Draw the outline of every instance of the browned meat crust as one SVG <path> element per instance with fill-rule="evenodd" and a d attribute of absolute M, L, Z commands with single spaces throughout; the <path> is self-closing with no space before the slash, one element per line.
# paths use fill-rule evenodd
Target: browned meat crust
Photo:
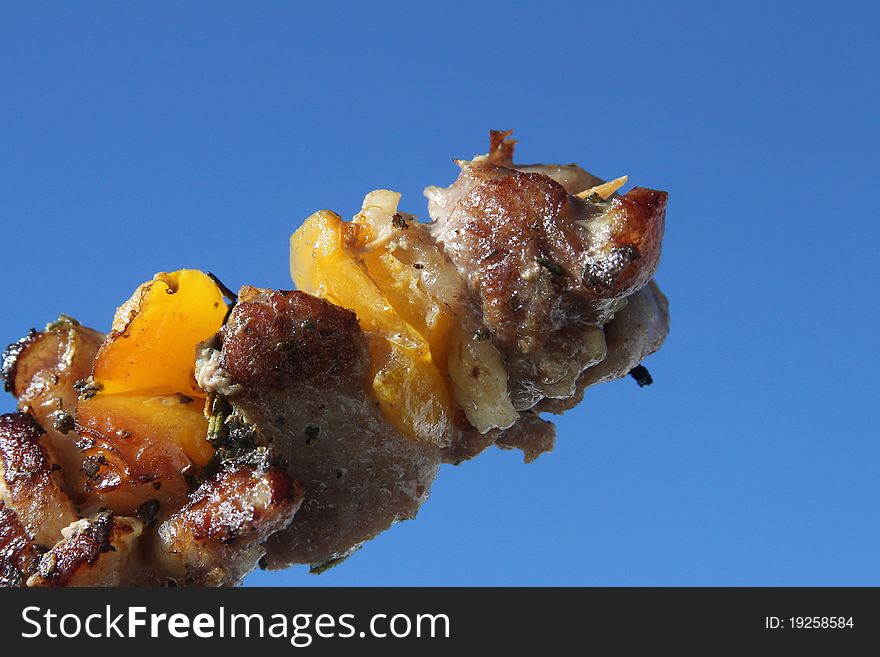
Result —
<path fill-rule="evenodd" d="M 0 500 L 0 587 L 16 587 L 23 586 L 34 569 L 40 553 L 34 544 L 31 537 L 19 520 L 15 511 L 8 507 Z"/>
<path fill-rule="evenodd" d="M 558 220 L 567 203 L 568 196 L 563 187 L 544 175 L 513 172 L 509 175 L 488 180 L 477 186 L 460 204 L 452 219 L 457 248 L 446 249 L 460 260 L 466 249 L 473 271 L 469 279 L 477 286 L 483 301 L 483 315 L 496 341 L 509 349 L 516 349 L 518 343 L 550 324 L 549 308 L 545 298 L 557 288 L 560 292 L 572 287 L 568 270 L 562 265 L 577 258 Z M 523 278 L 521 273 L 531 262 L 545 263 L 544 270 L 536 281 Z"/>
<path fill-rule="evenodd" d="M 264 473 L 245 466 L 235 466 L 203 484 L 190 496 L 190 500 L 174 517 L 174 521 L 186 525 L 195 541 L 216 541 L 222 544 L 232 544 L 244 535 L 256 531 L 269 522 L 278 522 L 279 511 L 292 514 L 302 499 L 300 487 L 292 481 L 281 468 L 273 468 Z M 258 508 L 243 501 L 254 494 L 254 488 L 259 486 L 266 488 L 259 493 L 265 498 L 265 504 Z M 266 512 L 270 509 L 274 510 L 272 516 Z"/>
<path fill-rule="evenodd" d="M 483 318 L 497 347 L 507 357 L 510 393 L 516 409 L 526 410 L 545 398 L 563 399 L 575 394 L 579 374 L 605 357 L 601 328 L 623 307 L 625 298 L 648 283 L 658 264 L 665 217 L 667 193 L 639 188 L 609 200 L 594 197 L 584 200 L 570 194 L 564 186 L 545 173 L 522 171 L 512 162 L 513 142 L 504 139 L 507 133 L 493 133 L 490 156 L 460 163 L 463 172 L 450 188 L 428 190 L 434 222 L 431 230 L 450 259 L 482 301 Z"/>
<path fill-rule="evenodd" d="M 317 384 L 331 388 L 341 385 L 349 387 L 360 383 L 358 364 L 363 361 L 365 351 L 358 338 L 360 330 L 354 313 L 301 292 L 277 291 L 262 297 L 253 288 L 245 288 L 241 293 L 239 302 L 229 321 L 221 330 L 224 367 L 234 381 L 242 386 L 243 394 L 257 394 L 266 389 L 285 389 L 294 381 L 304 384 Z M 260 300 L 248 301 L 252 297 Z"/>
<path fill-rule="evenodd" d="M 24 337 L 6 347 L 2 355 L 2 364 L 0 364 L 0 376 L 3 380 L 4 390 L 15 395 L 19 395 L 15 388 L 15 382 L 19 357 L 32 343 L 37 338 L 38 334 L 35 329 L 31 329 Z"/>
<path fill-rule="evenodd" d="M 78 518 L 68 498 L 61 490 L 56 475 L 57 470 L 46 456 L 40 441 L 44 431 L 29 414 L 7 414 L 0 417 L 0 499 L 13 509 L 28 532 L 38 542 L 51 546 L 60 535 L 61 529 Z"/>
<path fill-rule="evenodd" d="M 140 534 L 140 524 L 136 520 L 116 517 L 109 511 L 102 511 L 92 518 L 78 521 L 65 530 L 66 536 L 40 558 L 35 573 L 28 581 L 28 586 L 48 586 L 52 587 L 77 585 L 86 586 L 94 584 L 107 585 L 119 585 L 127 567 L 127 557 L 131 540 Z"/>
<path fill-rule="evenodd" d="M 3 359 L 3 376 L 6 389 L 19 399 L 19 405 L 26 406 L 28 411 L 39 409 L 46 414 L 75 405 L 77 393 L 73 387 L 74 381 L 88 379 L 96 352 L 104 337 L 101 333 L 79 325 L 75 320 L 63 316 L 45 331 L 32 330 L 23 338 L 6 349 Z M 65 395 L 59 385 L 59 379 L 70 386 L 70 392 Z"/>
<path fill-rule="evenodd" d="M 132 541 L 141 534 L 138 520 L 116 517 L 110 512 L 103 512 L 88 520 L 82 520 L 62 488 L 57 467 L 49 460 L 42 444 L 44 432 L 30 414 L 12 414 L 0 416 L 0 490 L 1 496 L 0 533 L 5 546 L 0 564 L 5 574 L 4 580 L 8 585 L 49 586 L 72 585 L 115 585 L 120 583 L 128 568 L 127 559 Z"/>
<path fill-rule="evenodd" d="M 270 445 L 288 460 L 290 474 L 304 486 L 306 499 L 289 528 L 268 539 L 265 566 L 279 569 L 294 563 L 320 564 L 339 558 L 399 520 L 413 517 L 426 497 L 441 460 L 437 448 L 407 440 L 390 425 L 379 409 L 369 384 L 370 363 L 364 335 L 350 312 L 299 291 L 283 292 L 245 288 L 220 337 L 220 344 L 204 350 L 197 360 L 197 375 L 206 387 L 223 392 L 234 409 L 226 423 L 232 440 L 243 435 L 261 445 Z"/>
<path fill-rule="evenodd" d="M 6 384 L 18 399 L 18 407 L 21 412 L 31 414 L 45 431 L 42 444 L 52 462 L 60 467 L 65 491 L 77 504 L 84 501 L 87 476 L 81 468 L 83 460 L 80 438 L 74 428 L 74 419 L 79 393 L 76 385 L 90 376 L 96 352 L 103 339 L 103 335 L 91 329 L 84 327 L 67 317 L 63 317 L 43 332 L 31 331 L 18 345 L 25 343 L 24 348 L 14 350 L 14 358 L 10 355 L 6 362 L 7 370 Z"/>
<path fill-rule="evenodd" d="M 159 527 L 163 563 L 167 571 L 167 577 L 177 583 L 198 583 L 214 585 L 238 581 L 254 567 L 263 554 L 262 544 L 272 534 L 288 526 L 302 503 L 303 493 L 301 486 L 293 481 L 282 468 L 275 466 L 255 467 L 244 464 L 234 464 L 205 481 L 190 496 L 189 502 Z"/>

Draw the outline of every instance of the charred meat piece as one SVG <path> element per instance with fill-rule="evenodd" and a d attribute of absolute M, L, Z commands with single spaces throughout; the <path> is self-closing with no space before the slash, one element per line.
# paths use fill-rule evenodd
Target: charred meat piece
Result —
<path fill-rule="evenodd" d="M 399 520 L 413 517 L 426 496 L 440 464 L 440 453 L 434 446 L 410 441 L 393 428 L 380 411 L 369 385 L 369 356 L 363 334 L 352 312 L 301 292 L 272 291 L 244 288 L 215 345 L 206 345 L 197 358 L 197 378 L 204 389 L 222 394 L 232 407 L 225 425 L 233 441 L 245 437 L 259 445 L 270 445 L 288 461 L 290 475 L 304 486 L 305 501 L 289 528 L 268 539 L 265 563 L 268 568 L 281 568 L 296 563 L 320 564 L 338 559 Z"/>
<path fill-rule="evenodd" d="M 57 468 L 49 461 L 41 443 L 44 433 L 32 416 L 25 414 L 0 415 L 0 491 L 2 498 L 0 513 L 0 533 L 3 545 L 2 565 L 5 583 L 21 585 L 26 581 L 28 586 L 84 585 L 118 585 L 127 580 L 128 556 L 134 541 L 140 534 L 140 523 L 135 519 L 115 518 L 111 512 L 103 512 L 90 519 L 80 519 L 73 504 L 61 488 Z"/>
<path fill-rule="evenodd" d="M 653 274 L 659 260 L 667 193 L 637 187 L 623 196 L 606 199 L 597 196 L 580 199 L 546 173 L 551 173 L 573 186 L 578 179 L 572 175 L 561 176 L 559 167 L 517 167 L 512 160 L 514 144 L 496 132 L 489 156 L 458 162 L 463 171 L 451 187 L 426 189 L 433 223 L 430 227 L 439 244 L 481 299 L 484 319 L 496 345 L 508 359 L 510 396 L 518 410 L 530 408 L 543 398 L 568 398 L 575 392 L 577 378 L 583 370 L 603 360 L 606 345 L 601 329 L 623 305 L 625 297 L 644 286 Z"/>
<path fill-rule="evenodd" d="M 115 516 L 111 511 L 103 511 L 90 518 L 78 520 L 62 530 L 62 540 L 40 557 L 35 572 L 26 583 L 30 587 L 50 586 L 111 586 L 130 585 L 134 583 L 129 570 L 140 571 L 140 564 L 133 562 L 134 552 L 143 527 L 138 519 Z"/>
<path fill-rule="evenodd" d="M 84 384 L 91 374 L 96 352 L 104 337 L 101 333 L 79 325 L 75 320 L 63 315 L 41 332 L 33 331 L 6 351 L 4 374 L 6 388 L 17 398 L 19 411 L 31 414 L 45 431 L 43 446 L 50 454 L 51 460 L 61 468 L 61 474 L 68 495 L 77 503 L 84 502 L 87 476 L 82 470 L 83 459 L 80 438 L 74 430 L 75 409 Z"/>
<path fill-rule="evenodd" d="M 15 511 L 6 506 L 4 502 L 0 501 L 0 587 L 19 587 L 23 586 L 39 561 L 40 551 L 34 543 L 31 536 L 21 523 Z"/>
<path fill-rule="evenodd" d="M 204 482 L 192 493 L 186 505 L 161 524 L 158 529 L 160 549 L 156 557 L 168 582 L 214 586 L 235 584 L 256 566 L 265 551 L 263 545 L 268 537 L 289 525 L 303 500 L 302 488 L 280 467 L 272 466 L 264 455 L 258 464 L 235 462 L 228 464 Z"/>
<path fill-rule="evenodd" d="M 57 470 L 49 460 L 41 444 L 41 438 L 44 432 L 31 415 L 23 414 L 7 414 L 0 417 L 0 500 L 16 513 L 19 521 L 37 542 L 47 545 L 53 544 L 63 528 L 78 518 L 73 506 L 66 494 L 60 488 Z"/>

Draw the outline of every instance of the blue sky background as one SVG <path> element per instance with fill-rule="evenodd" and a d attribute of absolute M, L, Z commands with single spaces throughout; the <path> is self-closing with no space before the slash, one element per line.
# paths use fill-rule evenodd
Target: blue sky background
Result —
<path fill-rule="evenodd" d="M 491 451 L 464 466 L 445 466 L 418 520 L 394 527 L 336 569 L 316 578 L 302 569 L 250 576 L 253 585 L 601 585 L 880 585 L 880 446 L 878 442 L 877 177 L 879 120 L 877 3 L 616 3 L 473 3 L 21 3 L 0 8 L 0 208 L 3 285 L 0 340 L 5 343 L 65 312 L 106 331 L 115 307 L 155 271 L 191 267 L 214 270 L 230 285 L 289 287 L 287 237 L 313 210 L 328 207 L 350 217 L 368 190 L 386 186 L 404 193 L 404 209 L 425 216 L 424 185 L 450 182 L 457 173 L 450 159 L 485 151 L 488 128 L 516 128 L 520 161 L 576 161 L 606 179 L 628 172 L 631 183 L 670 191 L 666 239 L 658 279 L 671 301 L 672 332 L 663 350 L 647 361 L 656 384 L 641 390 L 630 379 L 590 389 L 581 407 L 560 418 L 557 450 L 526 467 L 517 452 Z"/>

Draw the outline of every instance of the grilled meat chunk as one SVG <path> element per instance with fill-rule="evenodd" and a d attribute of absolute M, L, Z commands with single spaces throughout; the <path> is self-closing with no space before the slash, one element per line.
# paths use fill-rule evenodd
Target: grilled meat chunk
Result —
<path fill-rule="evenodd" d="M 82 519 L 61 530 L 62 540 L 40 557 L 35 572 L 27 581 L 28 587 L 83 586 L 89 587 L 130 585 L 134 583 L 129 573 L 130 568 L 140 573 L 140 565 L 132 560 L 142 531 L 141 522 L 134 518 L 115 516 L 111 511 L 103 511 L 90 518 Z"/>
<path fill-rule="evenodd" d="M 657 351 L 667 336 L 669 328 L 669 318 L 668 301 L 652 279 L 649 284 L 627 298 L 627 304 L 604 328 L 607 345 L 607 355 L 600 363 L 583 371 L 578 379 L 575 394 L 565 399 L 544 399 L 538 405 L 537 410 L 559 414 L 576 406 L 583 398 L 585 388 L 597 384 L 623 378 L 648 356 Z"/>
<path fill-rule="evenodd" d="M 96 352 L 104 337 L 101 333 L 82 326 L 70 318 L 63 315 L 43 331 L 33 331 L 6 351 L 4 374 L 6 388 L 17 398 L 19 411 L 32 415 L 45 432 L 43 446 L 50 454 L 51 460 L 60 467 L 66 492 L 77 504 L 85 501 L 85 484 L 88 476 L 82 469 L 83 460 L 82 449 L 77 444 L 80 438 L 74 430 L 75 411 L 82 386 L 90 376 Z"/>
<path fill-rule="evenodd" d="M 4 502 L 0 501 L 0 587 L 22 587 L 30 574 L 34 571 L 40 556 L 40 552 L 29 533 L 20 522 L 14 510 L 6 506 Z"/>
<path fill-rule="evenodd" d="M 441 457 L 436 447 L 407 440 L 389 424 L 378 408 L 369 383 L 369 357 L 364 336 L 353 313 L 301 292 L 271 291 L 243 287 L 236 306 L 214 345 L 205 345 L 196 361 L 197 378 L 204 389 L 222 394 L 233 408 L 225 423 L 234 440 L 244 434 L 258 445 L 270 445 L 288 461 L 290 475 L 303 484 L 306 499 L 289 528 L 268 539 L 265 566 L 280 569 L 294 563 L 320 564 L 338 559 L 399 520 L 413 517 L 424 500 L 438 469 Z"/>
<path fill-rule="evenodd" d="M 37 586 L 80 585 L 118 585 L 126 579 L 128 556 L 136 538 L 140 535 L 140 523 L 135 519 L 114 517 L 111 511 L 102 512 L 89 519 L 80 519 L 75 507 L 62 489 L 58 469 L 49 460 L 41 442 L 45 434 L 30 414 L 11 414 L 0 416 L 0 506 L 0 543 L 4 544 L 0 558 L 6 584 Z"/>
<path fill-rule="evenodd" d="M 44 431 L 29 414 L 7 414 L 0 417 L 0 500 L 16 513 L 19 521 L 37 542 L 52 546 L 62 529 L 78 518 L 73 506 L 66 494 L 60 488 L 57 470 L 47 457 L 41 442 Z"/>
<path fill-rule="evenodd" d="M 282 468 L 271 465 L 264 459 L 257 467 L 246 463 L 233 463 L 209 478 L 192 493 L 186 505 L 161 524 L 158 529 L 160 548 L 157 557 L 167 578 L 176 584 L 223 585 L 235 584 L 254 568 L 264 553 L 263 544 L 270 535 L 288 526 L 302 503 L 303 493 L 299 484 L 293 482 Z"/>
<path fill-rule="evenodd" d="M 450 188 L 427 188 L 434 237 L 482 301 L 482 315 L 496 345 L 507 358 L 510 395 L 518 411 L 531 408 L 545 397 L 561 399 L 573 396 L 580 373 L 605 358 L 606 347 L 602 328 L 625 303 L 624 298 L 644 286 L 653 274 L 659 260 L 667 193 L 637 187 L 621 197 L 580 199 L 546 173 L 554 174 L 575 189 L 578 178 L 558 167 L 516 167 L 512 161 L 513 143 L 494 134 L 490 155 L 468 162 L 460 161 L 461 175 Z"/>

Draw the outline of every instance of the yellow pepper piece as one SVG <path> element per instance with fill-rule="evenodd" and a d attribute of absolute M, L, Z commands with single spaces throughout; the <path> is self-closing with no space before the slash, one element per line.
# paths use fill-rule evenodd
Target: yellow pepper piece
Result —
<path fill-rule="evenodd" d="M 363 260 L 370 278 L 374 281 L 396 313 L 413 328 L 428 345 L 434 365 L 445 380 L 448 369 L 448 359 L 451 329 L 454 325 L 452 314 L 441 307 L 423 290 L 419 286 L 419 278 L 412 267 L 402 262 L 386 249 L 381 249 L 363 254 Z"/>
<path fill-rule="evenodd" d="M 97 439 L 97 445 L 110 450 L 122 459 L 130 478 L 148 480 L 180 474 L 191 462 L 204 467 L 214 454 L 214 447 L 206 440 L 207 424 L 203 411 L 205 401 L 181 395 L 153 396 L 126 394 L 100 394 L 81 403 L 77 410 L 77 424 L 81 431 Z"/>
<path fill-rule="evenodd" d="M 344 223 L 334 212 L 322 211 L 311 216 L 291 237 L 291 275 L 298 288 L 355 312 L 361 327 L 366 333 L 371 356 L 374 392 L 387 419 L 404 435 L 411 439 L 442 445 L 448 440 L 452 405 L 446 385 L 433 357 L 429 339 L 401 316 L 371 275 L 369 269 L 355 251 L 368 237 L 361 226 Z"/>
<path fill-rule="evenodd" d="M 162 395 L 180 393 L 204 397 L 205 393 L 197 386 L 194 376 L 195 349 L 198 343 L 214 335 L 221 326 L 227 309 L 220 290 L 210 277 L 198 270 L 181 270 L 176 272 L 157 274 L 154 279 L 141 285 L 127 302 L 117 310 L 110 336 L 98 352 L 93 373 L 94 380 L 101 385 L 104 393 L 136 392 L 151 395 Z"/>
<path fill-rule="evenodd" d="M 124 465 L 129 477 L 142 480 L 179 475 L 183 464 L 207 465 L 215 450 L 206 439 L 208 424 L 203 411 L 206 393 L 197 386 L 194 374 L 196 344 L 218 333 L 227 310 L 221 291 L 209 276 L 198 270 L 182 270 L 171 273 L 161 273 L 137 288 L 132 297 L 117 310 L 111 332 L 98 351 L 92 374 L 98 392 L 92 397 L 79 402 L 76 416 L 77 426 L 113 452 Z"/>

